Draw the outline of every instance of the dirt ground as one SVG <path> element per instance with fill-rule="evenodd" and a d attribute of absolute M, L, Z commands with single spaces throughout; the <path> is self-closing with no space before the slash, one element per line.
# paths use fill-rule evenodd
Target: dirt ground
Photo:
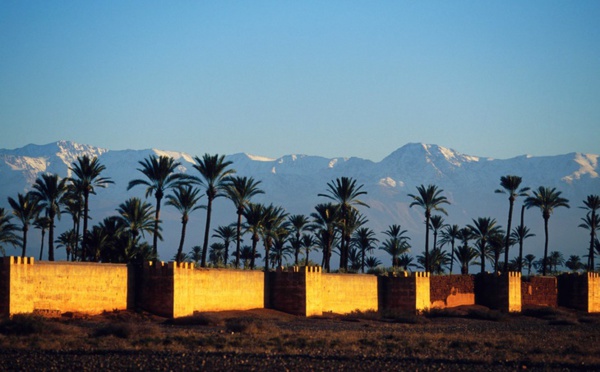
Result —
<path fill-rule="evenodd" d="M 49 371 L 114 370 L 148 371 L 223 370 L 246 371 L 281 370 L 352 371 L 417 370 L 423 371 L 458 370 L 600 370 L 600 316 L 585 314 L 563 309 L 530 308 L 517 315 L 501 313 L 481 307 L 467 307 L 457 309 L 433 311 L 421 315 L 364 313 L 358 312 L 348 315 L 327 314 L 320 317 L 305 318 L 265 309 L 237 312 L 201 313 L 194 316 L 172 320 L 135 312 L 112 312 L 90 317 L 79 314 L 67 314 L 55 319 L 43 319 L 29 315 L 18 316 L 0 321 L 0 365 L 3 370 L 45 370 Z"/>

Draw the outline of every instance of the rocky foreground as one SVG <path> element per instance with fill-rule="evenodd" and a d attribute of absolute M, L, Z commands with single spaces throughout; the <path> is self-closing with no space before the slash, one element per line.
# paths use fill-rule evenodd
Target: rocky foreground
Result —
<path fill-rule="evenodd" d="M 188 318 L 169 320 L 136 313 L 110 313 L 90 318 L 69 314 L 59 319 L 45 320 L 29 316 L 6 319 L 0 323 L 0 365 L 3 370 L 89 371 L 94 370 L 167 371 L 194 370 L 216 371 L 311 370 L 319 371 L 340 370 L 364 371 L 393 370 L 419 370 L 423 371 L 458 370 L 600 370 L 600 317 L 563 310 L 544 308 L 526 309 L 522 315 L 507 315 L 479 307 L 430 312 L 424 315 L 359 313 L 343 316 L 331 314 L 326 316 L 307 319 L 267 310 L 202 314 Z"/>

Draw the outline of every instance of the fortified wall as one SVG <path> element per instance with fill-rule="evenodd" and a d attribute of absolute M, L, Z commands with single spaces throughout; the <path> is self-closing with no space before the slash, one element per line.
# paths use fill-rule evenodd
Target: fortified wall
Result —
<path fill-rule="evenodd" d="M 478 304 L 503 311 L 520 312 L 522 306 L 564 306 L 591 312 L 600 312 L 600 277 L 596 273 L 562 275 L 558 277 L 538 277 L 522 280 L 520 273 L 431 276 L 427 273 L 417 273 L 394 276 L 379 276 L 359 274 L 331 274 L 322 272 L 321 267 L 298 267 L 272 272 L 220 269 L 195 269 L 190 263 L 147 263 L 139 266 L 118 264 L 80 263 L 35 261 L 31 258 L 6 257 L 0 259 L 0 314 L 37 313 L 56 316 L 66 312 L 97 314 L 106 311 L 133 309 L 141 309 L 166 317 L 180 317 L 206 311 L 243 310 L 259 308 L 269 308 L 303 316 L 320 315 L 327 312 L 348 313 L 355 311 L 420 311 L 436 307 L 440 308 Z"/>

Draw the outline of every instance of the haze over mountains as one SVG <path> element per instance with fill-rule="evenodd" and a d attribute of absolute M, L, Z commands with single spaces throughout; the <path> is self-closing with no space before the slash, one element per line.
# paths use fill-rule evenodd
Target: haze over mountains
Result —
<path fill-rule="evenodd" d="M 434 145 L 411 143 L 401 147 L 379 162 L 356 158 L 328 158 L 304 155 L 288 155 L 275 159 L 239 153 L 227 156 L 239 175 L 251 176 L 262 182 L 261 188 L 266 192 L 252 201 L 283 206 L 289 213 L 311 214 L 316 204 L 328 201 L 317 194 L 326 192 L 327 183 L 338 177 L 347 176 L 357 180 L 368 194 L 361 198 L 371 208 L 360 208 L 369 221 L 367 225 L 375 230 L 382 240 L 382 231 L 392 224 L 401 224 L 411 238 L 413 255 L 421 254 L 424 244 L 423 210 L 415 207 L 409 208 L 411 201 L 407 194 L 416 192 L 416 186 L 434 184 L 443 190 L 451 205 L 447 206 L 448 216 L 444 216 L 446 223 L 463 226 L 478 217 L 494 217 L 500 225 L 506 226 L 508 207 L 507 195 L 494 193 L 503 175 L 517 175 L 523 178 L 522 186 L 536 187 L 541 186 L 555 187 L 570 201 L 571 209 L 558 208 L 550 218 L 550 250 L 561 250 L 567 259 L 570 254 L 585 255 L 588 242 L 588 231 L 578 227 L 586 212 L 579 208 L 588 194 L 600 194 L 600 179 L 598 175 L 598 154 L 569 153 L 564 155 L 535 157 L 525 155 L 509 159 L 494 159 L 465 155 L 454 150 Z M 201 156 L 203 152 L 195 154 L 158 150 L 122 150 L 116 151 L 64 141 L 44 145 L 29 145 L 16 149 L 0 149 L 0 206 L 8 208 L 7 197 L 28 191 L 38 176 L 45 172 L 56 173 L 63 177 L 70 176 L 68 168 L 80 155 L 97 156 L 106 169 L 102 175 L 111 178 L 115 183 L 90 198 L 92 225 L 111 215 L 115 215 L 117 206 L 131 196 L 145 197 L 143 187 L 126 190 L 129 181 L 135 178 L 143 178 L 137 163 L 151 154 L 171 156 L 181 163 L 180 171 L 194 175 L 198 172 L 192 168 L 193 156 Z M 164 221 L 164 241 L 159 243 L 159 254 L 162 260 L 170 260 L 176 251 L 180 229 L 180 215 L 172 208 L 163 206 L 161 217 Z M 539 209 L 526 210 L 525 224 L 537 235 L 525 241 L 525 251 L 541 258 L 543 247 L 543 221 Z M 205 210 L 199 210 L 191 214 L 184 251 L 189 252 L 194 245 L 201 245 L 204 228 Z M 212 228 L 235 221 L 235 210 L 231 201 L 220 197 L 215 203 Z M 32 229 L 30 233 L 29 252 L 37 257 L 39 250 L 39 230 Z M 64 216 L 57 226 L 57 235 L 70 227 L 70 218 Z M 518 214 L 523 199 L 517 199 L 513 225 L 518 224 Z M 391 259 L 382 251 L 375 251 L 387 267 Z M 7 247 L 7 254 L 16 254 L 17 250 Z M 59 249 L 56 254 L 59 259 L 64 256 L 64 251 Z M 337 268 L 337 256 L 332 264 Z"/>

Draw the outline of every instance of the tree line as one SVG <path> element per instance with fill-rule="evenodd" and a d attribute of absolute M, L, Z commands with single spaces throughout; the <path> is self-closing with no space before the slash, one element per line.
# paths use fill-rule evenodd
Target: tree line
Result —
<path fill-rule="evenodd" d="M 386 237 L 379 241 L 374 230 L 367 226 L 368 220 L 358 209 L 370 207 L 360 197 L 367 194 L 354 178 L 341 177 L 327 183 L 325 192 L 317 195 L 325 201 L 316 205 L 310 215 L 288 214 L 283 207 L 252 202 L 252 198 L 264 192 L 255 178 L 238 176 L 224 155 L 206 155 L 194 158 L 194 176 L 176 172 L 180 164 L 171 157 L 151 155 L 139 162 L 138 172 L 143 176 L 129 181 L 128 190 L 141 186 L 145 189 L 145 199 L 130 197 L 116 208 L 117 215 L 108 217 L 89 229 L 89 200 L 98 188 L 104 188 L 115 182 L 101 174 L 106 170 L 97 157 L 81 156 L 69 166 L 73 176 L 61 179 L 57 174 L 43 174 L 33 183 L 31 191 L 7 199 L 13 211 L 0 208 L 0 250 L 7 244 L 21 248 L 22 257 L 27 256 L 27 236 L 31 226 L 41 230 L 40 261 L 44 255 L 44 244 L 47 239 L 47 259 L 53 262 L 55 247 L 65 247 L 67 260 L 121 263 L 138 262 L 158 259 L 158 241 L 162 240 L 161 211 L 163 204 L 177 210 L 181 216 L 180 240 L 174 262 L 193 261 L 199 266 L 229 266 L 256 269 L 258 259 L 263 259 L 265 271 L 291 262 L 295 265 L 319 264 L 328 272 L 332 270 L 331 261 L 333 253 L 339 254 L 339 270 L 345 272 L 377 272 L 383 265 L 373 253 L 378 248 L 391 256 L 392 270 L 409 270 L 416 267 L 434 273 L 453 272 L 454 262 L 458 265 L 462 274 L 469 274 L 469 266 L 478 264 L 482 273 L 486 271 L 486 260 L 490 262 L 494 272 L 522 271 L 526 268 L 529 276 L 533 267 L 543 275 L 557 271 L 562 264 L 574 271 L 583 270 L 594 271 L 594 255 L 600 253 L 600 243 L 595 235 L 599 227 L 597 212 L 600 208 L 600 196 L 588 195 L 581 206 L 586 212 L 579 227 L 589 230 L 590 242 L 586 264 L 575 254 L 566 261 L 559 251 L 549 252 L 549 219 L 556 208 L 569 206 L 569 202 L 554 188 L 540 186 L 536 190 L 521 186 L 522 178 L 514 175 L 502 176 L 496 193 L 507 194 L 509 203 L 506 230 L 492 217 L 477 217 L 464 227 L 446 224 L 443 216 L 449 215 L 443 206 L 451 204 L 436 185 L 420 185 L 414 194 L 407 194 L 411 201 L 410 208 L 417 207 L 424 211 L 425 233 L 425 250 L 414 259 L 410 254 L 411 246 L 407 231 L 397 224 L 391 224 L 382 234 Z M 524 255 L 524 240 L 534 235 L 524 223 L 524 211 L 529 208 L 540 209 L 544 225 L 544 256 L 538 260 L 531 254 Z M 203 242 L 188 253 L 183 252 L 190 214 L 200 209 L 206 210 Z M 220 196 L 229 199 L 235 206 L 236 222 L 211 229 L 213 201 Z M 55 222 L 65 213 L 71 216 L 72 227 L 55 238 Z M 523 198 L 519 224 L 513 228 L 513 212 L 517 198 Z M 321 251 L 321 263 L 310 261 L 310 252 Z M 518 255 L 509 261 L 510 248 L 518 244 Z M 143 240 L 146 233 L 152 234 L 152 245 Z M 250 236 L 250 245 L 242 244 L 244 235 Z M 262 241 L 264 257 L 258 251 L 258 245 Z M 208 246 L 210 237 L 218 240 Z M 434 237 L 430 250 L 430 231 Z M 147 201 L 154 197 L 154 206 Z"/>

